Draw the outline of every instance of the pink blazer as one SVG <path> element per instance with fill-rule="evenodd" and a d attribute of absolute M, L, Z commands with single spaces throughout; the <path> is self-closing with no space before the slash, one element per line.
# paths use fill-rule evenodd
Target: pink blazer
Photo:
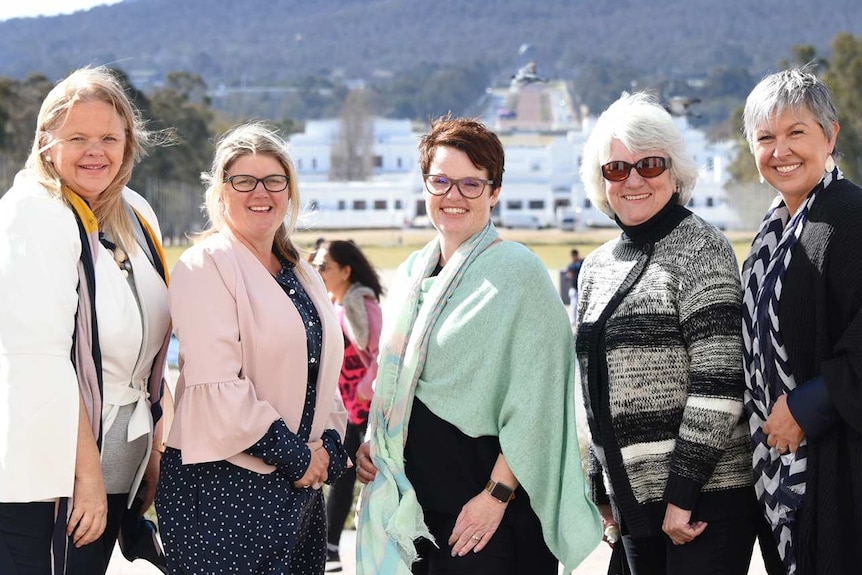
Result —
<path fill-rule="evenodd" d="M 306 394 L 307 360 L 306 333 L 299 314 L 281 287 L 250 250 L 225 229 L 209 237 L 186 251 L 173 270 L 170 291 L 171 310 L 174 328 L 180 343 L 180 372 L 176 393 L 176 412 L 167 445 L 181 450 L 184 464 L 225 460 L 256 472 L 271 473 L 275 468 L 244 452 L 264 436 L 273 421 L 282 418 L 293 432 L 298 429 Z M 346 424 L 346 414 L 337 387 L 343 352 L 343 340 L 340 327 L 321 278 L 307 262 L 299 261 L 296 275 L 314 303 L 322 322 L 323 344 L 311 440 L 319 439 L 325 429 L 332 428 L 343 438 Z"/>

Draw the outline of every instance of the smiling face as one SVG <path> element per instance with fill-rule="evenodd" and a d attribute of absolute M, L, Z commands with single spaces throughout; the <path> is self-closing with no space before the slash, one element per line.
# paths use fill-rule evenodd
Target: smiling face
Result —
<path fill-rule="evenodd" d="M 70 109 L 63 122 L 50 132 L 55 142 L 46 153 L 63 183 L 92 205 L 101 193 L 113 182 L 121 168 L 125 150 L 125 131 L 123 119 L 109 103 L 93 100 L 76 102 Z"/>
<path fill-rule="evenodd" d="M 819 182 L 823 176 L 827 157 L 833 152 L 839 127 L 837 123 L 833 123 L 833 136 L 830 140 L 811 112 L 804 107 L 786 109 L 774 117 L 766 124 L 759 126 L 754 132 L 753 150 L 758 170 L 769 184 L 779 192 L 792 213 L 803 203 L 808 194 Z"/>
<path fill-rule="evenodd" d="M 604 180 L 605 194 L 612 209 L 621 222 L 628 226 L 633 226 L 646 222 L 663 208 L 672 197 L 675 187 L 671 177 L 671 170 L 666 170 L 656 178 L 643 178 L 633 167 L 627 180 L 619 182 Z M 659 150 L 651 150 L 635 154 L 631 152 L 618 140 L 614 139 L 611 144 L 609 161 L 623 161 L 633 164 L 643 158 L 652 156 L 667 157 L 666 152 Z"/>
<path fill-rule="evenodd" d="M 270 192 L 265 189 L 262 182 L 258 182 L 251 192 L 237 192 L 229 182 L 224 182 L 221 197 L 224 206 L 224 219 L 233 232 L 242 238 L 256 245 L 271 246 L 275 233 L 284 221 L 289 205 L 290 195 L 289 188 L 279 192 Z M 283 166 L 275 157 L 261 154 L 248 154 L 239 157 L 227 171 L 226 178 L 238 175 L 247 175 L 259 178 L 275 175 L 287 175 Z"/>
<path fill-rule="evenodd" d="M 432 195 L 424 188 L 426 209 L 432 223 L 441 236 L 445 261 L 465 241 L 483 229 L 489 222 L 492 208 L 498 200 L 501 188 L 492 188 L 489 184 L 480 196 L 474 199 L 470 199 L 463 197 L 457 187 L 453 185 L 447 193 L 441 196 Z M 486 180 L 490 178 L 487 170 L 475 166 L 465 152 L 448 146 L 438 146 L 435 151 L 427 173 L 446 176 L 451 179 L 458 179 L 471 177 Z"/>

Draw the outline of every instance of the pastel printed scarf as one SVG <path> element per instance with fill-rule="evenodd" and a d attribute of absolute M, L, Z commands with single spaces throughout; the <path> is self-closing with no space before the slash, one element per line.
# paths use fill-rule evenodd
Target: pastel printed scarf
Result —
<path fill-rule="evenodd" d="M 417 557 L 414 540 L 420 537 L 434 540 L 424 523 L 422 510 L 405 472 L 403 457 L 407 426 L 417 383 L 425 362 L 430 335 L 448 299 L 458 286 L 470 264 L 486 249 L 498 240 L 496 229 L 490 224 L 460 246 L 442 269 L 432 290 L 427 296 L 433 305 L 419 305 L 422 281 L 430 276 L 440 260 L 440 240 L 434 240 L 424 248 L 416 264 L 418 271 L 402 298 L 393 293 L 389 297 L 403 303 L 382 350 L 369 423 L 373 459 L 378 469 L 376 479 L 362 489 L 359 520 L 363 528 L 357 537 L 357 572 L 364 575 L 391 574 L 411 574 L 410 567 Z"/>

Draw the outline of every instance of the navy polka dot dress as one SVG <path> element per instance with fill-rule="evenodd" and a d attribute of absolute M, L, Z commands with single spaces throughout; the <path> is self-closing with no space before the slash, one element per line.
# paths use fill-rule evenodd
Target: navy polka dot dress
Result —
<path fill-rule="evenodd" d="M 156 501 L 169 570 L 172 575 L 209 575 L 232 574 L 267 575 L 315 575 L 324 573 L 326 552 L 326 530 L 322 490 L 294 488 L 293 482 L 302 476 L 310 463 L 310 453 L 306 446 L 313 421 L 317 379 L 322 346 L 322 327 L 316 308 L 295 275 L 292 264 L 282 260 L 282 268 L 275 279 L 291 299 L 302 319 L 306 329 L 308 353 L 308 374 L 306 400 L 297 433 L 289 430 L 282 419 L 274 422 L 265 436 L 246 451 L 277 467 L 274 473 L 260 474 L 224 461 L 182 466 L 180 450 L 168 448 L 162 459 L 161 476 Z M 329 483 L 339 477 L 346 466 L 346 456 L 337 433 L 328 429 L 322 438 L 330 456 Z"/>

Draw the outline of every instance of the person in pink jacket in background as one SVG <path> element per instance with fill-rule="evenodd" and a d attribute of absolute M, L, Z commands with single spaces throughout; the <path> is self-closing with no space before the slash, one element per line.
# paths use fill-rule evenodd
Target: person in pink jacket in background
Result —
<path fill-rule="evenodd" d="M 384 292 L 377 272 L 357 245 L 351 241 L 337 240 L 319 245 L 313 260 L 333 300 L 344 336 L 345 352 L 339 382 L 341 396 L 349 415 L 344 444 L 349 456 L 355 458 L 357 449 L 364 439 L 373 390 L 372 385 L 377 375 L 378 365 L 377 361 L 382 319 L 379 301 Z M 338 572 L 342 570 L 339 549 L 340 537 L 353 503 L 356 478 L 355 469 L 349 468 L 327 493 L 327 559 L 326 572 Z"/>

